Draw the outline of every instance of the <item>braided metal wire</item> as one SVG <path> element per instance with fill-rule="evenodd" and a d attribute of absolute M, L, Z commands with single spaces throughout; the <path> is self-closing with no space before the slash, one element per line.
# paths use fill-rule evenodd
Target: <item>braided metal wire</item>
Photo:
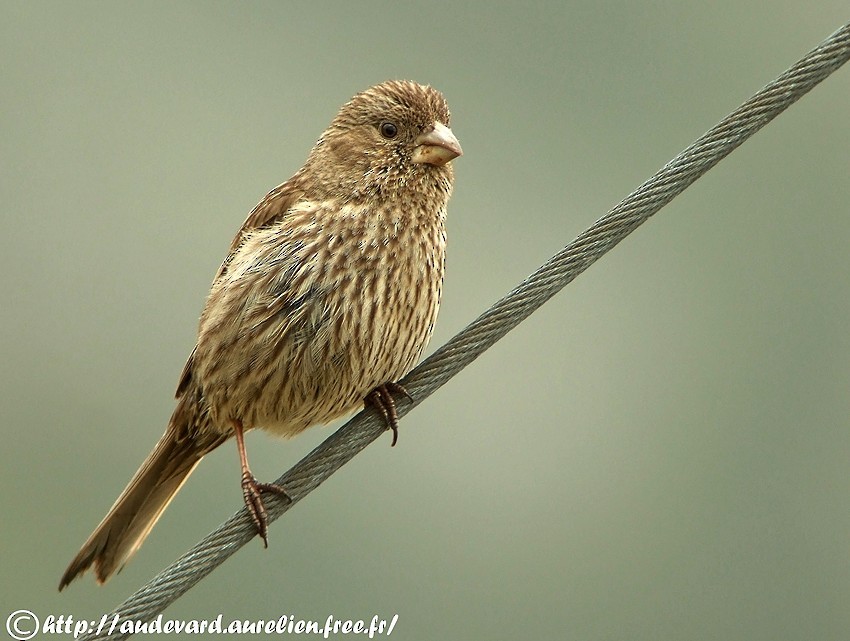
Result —
<path fill-rule="evenodd" d="M 403 416 L 475 359 L 723 158 L 843 64 L 850 58 L 850 26 L 849 22 L 688 147 L 620 203 L 412 371 L 402 382 L 416 401 L 399 400 L 399 416 Z M 212 571 L 257 534 L 244 507 L 117 607 L 110 616 L 117 614 L 120 620 L 149 621 Z M 385 429 L 384 421 L 373 411 L 362 411 L 276 481 L 286 487 L 292 499 L 292 503 L 285 503 L 275 496 L 265 496 L 270 521 L 274 521 L 382 434 Z M 113 634 L 89 635 L 85 639 L 121 639 L 130 636 L 117 631 Z"/>

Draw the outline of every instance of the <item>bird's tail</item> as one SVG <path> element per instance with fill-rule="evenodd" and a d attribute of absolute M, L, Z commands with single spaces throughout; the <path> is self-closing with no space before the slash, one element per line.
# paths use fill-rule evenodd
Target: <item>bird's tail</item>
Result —
<path fill-rule="evenodd" d="M 166 431 L 115 502 L 105 517 L 89 537 L 63 574 L 59 586 L 60 591 L 75 578 L 93 565 L 97 582 L 103 583 L 126 563 L 141 545 L 174 496 L 203 457 L 227 439 L 227 436 L 212 433 L 190 432 L 185 427 L 183 402 L 179 402 Z"/>

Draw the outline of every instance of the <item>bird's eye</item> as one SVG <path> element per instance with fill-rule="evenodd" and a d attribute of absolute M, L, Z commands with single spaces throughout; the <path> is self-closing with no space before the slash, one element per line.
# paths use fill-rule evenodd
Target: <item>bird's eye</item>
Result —
<path fill-rule="evenodd" d="M 390 122 L 385 122 L 380 125 L 379 129 L 382 136 L 387 139 L 392 139 L 396 137 L 398 133 L 398 129 L 396 125 Z"/>

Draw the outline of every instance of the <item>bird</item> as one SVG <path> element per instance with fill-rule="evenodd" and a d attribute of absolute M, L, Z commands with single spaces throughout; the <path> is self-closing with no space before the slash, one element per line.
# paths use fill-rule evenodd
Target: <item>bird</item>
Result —
<path fill-rule="evenodd" d="M 238 231 L 214 279 L 200 317 L 197 340 L 178 381 L 175 409 L 161 438 L 64 572 L 58 590 L 92 567 L 97 582 L 102 585 L 135 554 L 171 500 L 203 457 L 233 436 L 240 460 L 243 497 L 259 536 L 267 547 L 267 517 L 262 494 L 274 493 L 288 499 L 284 486 L 259 482 L 250 470 L 243 434 L 257 427 L 279 437 L 293 437 L 311 426 L 328 423 L 363 406 L 375 406 L 397 440 L 396 394 L 410 395 L 398 382 L 418 362 L 432 335 L 441 300 L 446 250 L 446 213 L 454 182 L 452 161 L 464 153 L 450 126 L 450 110 L 443 94 L 430 86 L 404 80 L 389 80 L 362 91 L 345 103 L 314 145 L 303 166 L 256 205 Z"/>

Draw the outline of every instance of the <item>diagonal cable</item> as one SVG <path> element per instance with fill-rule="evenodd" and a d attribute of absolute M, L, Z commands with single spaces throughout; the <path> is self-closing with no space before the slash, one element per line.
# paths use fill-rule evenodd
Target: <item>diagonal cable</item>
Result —
<path fill-rule="evenodd" d="M 843 64 L 850 58 L 850 26 L 849 22 L 679 154 L 636 190 L 412 371 L 402 382 L 416 402 L 399 401 L 399 416 L 403 416 L 475 359 L 718 162 Z M 118 606 L 108 618 L 118 614 L 119 620 L 149 621 L 211 572 L 257 534 L 247 509 L 243 508 Z M 373 411 L 362 411 L 354 417 L 276 481 L 286 487 L 293 500 L 286 504 L 274 496 L 265 497 L 270 522 L 277 519 L 384 432 L 385 422 Z M 113 634 L 90 634 L 83 639 L 123 639 L 131 635 L 117 628 Z"/>

